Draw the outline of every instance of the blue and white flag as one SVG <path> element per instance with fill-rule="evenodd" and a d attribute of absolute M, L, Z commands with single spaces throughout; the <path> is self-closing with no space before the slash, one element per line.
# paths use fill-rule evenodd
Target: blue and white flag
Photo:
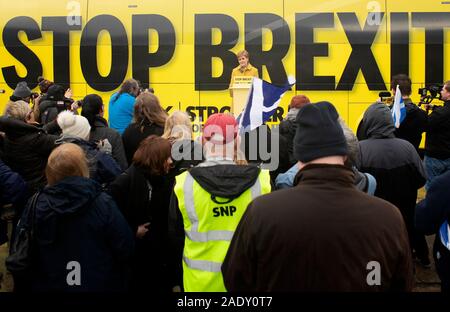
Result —
<path fill-rule="evenodd" d="M 291 87 L 295 84 L 295 80 L 293 77 L 289 77 L 287 84 L 283 87 L 279 87 L 258 78 L 254 78 L 249 93 L 246 105 L 242 112 L 237 119 L 239 126 L 239 130 L 241 133 L 251 131 L 262 125 L 265 122 L 275 113 L 276 109 L 279 105 L 281 99 L 285 92 L 291 89 Z"/>
<path fill-rule="evenodd" d="M 399 85 L 397 85 L 394 99 L 394 103 L 391 112 L 395 127 L 398 128 L 400 127 L 400 123 L 405 119 L 406 115 L 406 110 L 402 96 L 401 92 L 399 88 Z"/>
<path fill-rule="evenodd" d="M 440 238 L 443 245 L 449 250 L 450 250 L 450 227 L 447 221 L 445 221 L 440 228 Z"/>

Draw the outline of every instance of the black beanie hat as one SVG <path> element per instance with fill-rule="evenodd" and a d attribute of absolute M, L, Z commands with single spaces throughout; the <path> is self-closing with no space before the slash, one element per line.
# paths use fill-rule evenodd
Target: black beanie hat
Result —
<path fill-rule="evenodd" d="M 294 139 L 294 155 L 296 159 L 304 163 L 320 158 L 328 156 L 343 155 L 347 155 L 347 143 L 341 126 L 338 120 L 339 116 L 334 106 L 328 102 L 319 102 L 315 104 L 308 104 L 301 108 L 297 115 L 296 120 L 297 127 Z"/>

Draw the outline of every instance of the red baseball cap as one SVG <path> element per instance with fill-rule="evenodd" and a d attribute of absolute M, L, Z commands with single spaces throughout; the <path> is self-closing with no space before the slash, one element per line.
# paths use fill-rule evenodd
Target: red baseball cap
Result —
<path fill-rule="evenodd" d="M 209 141 L 215 144 L 226 144 L 232 141 L 236 138 L 238 131 L 237 122 L 233 115 L 229 114 L 222 113 L 218 113 L 210 116 L 207 120 L 204 126 L 203 135 L 204 139 Z"/>

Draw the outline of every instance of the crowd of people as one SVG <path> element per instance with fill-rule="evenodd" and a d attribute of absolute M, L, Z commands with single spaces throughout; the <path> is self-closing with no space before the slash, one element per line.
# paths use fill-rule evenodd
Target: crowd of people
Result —
<path fill-rule="evenodd" d="M 65 291 L 69 292 L 114 291 L 152 292 L 191 291 L 411 291 L 414 286 L 414 261 L 425 267 L 432 266 L 425 235 L 436 234 L 433 253 L 443 292 L 450 292 L 450 197 L 447 187 L 450 183 L 450 81 L 445 83 L 441 93 L 444 104 L 428 114 L 411 101 L 411 80 L 405 74 L 392 77 L 392 92 L 398 85 L 406 107 L 406 119 L 395 129 L 390 106 L 378 100 L 367 108 L 355 134 L 345 123 L 332 103 L 325 100 L 312 104 L 306 95 L 296 95 L 291 100 L 288 114 L 279 127 L 279 166 L 270 172 L 263 168 L 260 158 L 249 158 L 248 139 L 244 140 L 234 116 L 226 113 L 213 114 L 206 120 L 201 136 L 194 140 L 190 117 L 183 111 L 165 112 L 153 90 L 142 90 L 135 79 L 125 81 L 118 92 L 112 95 L 108 105 L 109 119 L 105 120 L 103 99 L 97 94 L 90 94 L 75 102 L 70 91 L 44 78 L 39 79 L 40 94 L 33 93 L 24 82 L 19 82 L 0 120 L 0 245 L 10 241 L 10 255 L 5 263 L 14 277 L 14 291 Z M 419 144 L 426 131 L 425 158 L 421 160 Z M 418 190 L 426 185 L 426 198 L 417 204 Z M 15 225 L 10 238 L 7 232 L 7 222 Z"/>

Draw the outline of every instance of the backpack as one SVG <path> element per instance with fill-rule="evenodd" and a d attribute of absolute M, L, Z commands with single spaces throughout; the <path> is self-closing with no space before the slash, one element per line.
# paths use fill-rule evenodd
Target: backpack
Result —
<path fill-rule="evenodd" d="M 34 245 L 35 214 L 37 200 L 40 194 L 39 192 L 34 194 L 30 201 L 30 209 L 25 219 L 23 216 L 19 222 L 16 236 L 12 244 L 10 254 L 6 259 L 5 263 L 7 268 L 13 275 L 24 274 L 29 270 L 30 270 L 32 262 Z M 25 224 L 21 223 L 25 220 Z"/>

